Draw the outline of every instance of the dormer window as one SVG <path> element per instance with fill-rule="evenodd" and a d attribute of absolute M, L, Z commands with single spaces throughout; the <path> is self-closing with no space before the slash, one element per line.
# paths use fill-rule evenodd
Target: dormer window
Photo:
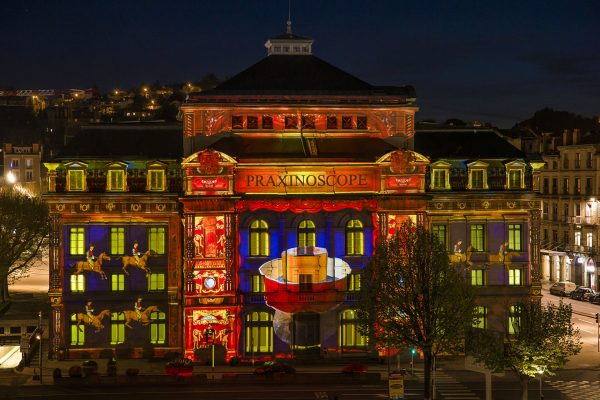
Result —
<path fill-rule="evenodd" d="M 87 187 L 86 183 L 85 170 L 88 165 L 81 163 L 71 163 L 67 165 L 67 191 L 85 191 Z"/>
<path fill-rule="evenodd" d="M 525 165 L 522 161 L 514 161 L 506 164 L 506 172 L 507 176 L 506 189 L 524 189 L 525 187 L 524 179 Z"/>
<path fill-rule="evenodd" d="M 450 165 L 449 163 L 443 161 L 439 161 L 431 164 L 431 180 L 430 189 L 437 190 L 446 190 L 450 189 L 449 179 Z"/>
<path fill-rule="evenodd" d="M 475 162 L 468 164 L 468 189 L 488 189 L 487 178 L 487 170 L 488 164 L 484 162 L 480 161 L 475 161 Z"/>
<path fill-rule="evenodd" d="M 109 191 L 125 191 L 126 185 L 126 172 L 127 168 L 126 164 L 122 163 L 113 163 L 108 165 L 107 180 L 107 185 L 106 189 Z"/>
<path fill-rule="evenodd" d="M 156 162 L 148 165 L 147 180 L 147 191 L 165 191 L 166 185 L 166 175 L 165 171 L 166 169 L 166 165 L 162 163 Z"/>

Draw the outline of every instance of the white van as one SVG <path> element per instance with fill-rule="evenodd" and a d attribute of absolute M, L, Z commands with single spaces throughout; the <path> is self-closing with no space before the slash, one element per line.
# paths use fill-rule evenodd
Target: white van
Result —
<path fill-rule="evenodd" d="M 553 284 L 550 288 L 550 293 L 556 295 L 563 296 L 567 296 L 578 287 L 577 286 L 574 282 L 562 281 L 564 282 L 557 282 Z"/>

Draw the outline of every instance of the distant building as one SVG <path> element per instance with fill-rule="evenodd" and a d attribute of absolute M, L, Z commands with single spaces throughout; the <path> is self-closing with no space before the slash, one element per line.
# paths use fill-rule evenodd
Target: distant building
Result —
<path fill-rule="evenodd" d="M 41 144 L 23 145 L 17 145 L 6 143 L 3 147 L 4 160 L 3 164 L 4 170 L 4 179 L 7 179 L 7 174 L 13 174 L 15 182 L 24 187 L 34 194 L 41 194 L 41 182 L 42 178 L 41 171 L 42 148 Z"/>

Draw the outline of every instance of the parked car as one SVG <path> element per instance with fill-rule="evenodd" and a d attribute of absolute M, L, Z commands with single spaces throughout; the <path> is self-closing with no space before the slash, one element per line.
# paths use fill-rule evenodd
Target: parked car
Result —
<path fill-rule="evenodd" d="M 577 285 L 572 282 L 564 281 L 562 282 L 557 282 L 553 284 L 550 288 L 550 293 L 555 295 L 564 296 L 568 295 L 577 288 Z"/>
<path fill-rule="evenodd" d="M 570 296 L 572 299 L 586 301 L 593 295 L 596 293 L 593 289 L 586 287 L 579 287 L 570 293 Z"/>
<path fill-rule="evenodd" d="M 589 302 L 593 304 L 600 304 L 600 292 L 598 292 L 593 295 L 589 297 Z"/>

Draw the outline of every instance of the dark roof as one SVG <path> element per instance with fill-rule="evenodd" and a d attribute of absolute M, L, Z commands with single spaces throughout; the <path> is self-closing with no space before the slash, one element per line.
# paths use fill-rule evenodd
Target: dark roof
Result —
<path fill-rule="evenodd" d="M 374 161 L 383 155 L 398 148 L 378 138 L 370 137 L 333 137 L 329 138 L 325 137 L 313 138 L 305 137 L 306 156 L 303 149 L 302 140 L 299 136 L 295 137 L 247 137 L 235 135 L 226 135 L 208 147 L 229 155 L 239 160 L 244 159 L 302 159 L 306 158 L 315 159 L 341 159 L 355 161 Z M 318 155 L 310 157 L 308 141 L 314 140 Z"/>
<path fill-rule="evenodd" d="M 417 131 L 414 137 L 414 150 L 419 153 L 433 160 L 438 159 L 494 159 L 525 158 L 525 154 L 502 138 L 492 130 L 439 130 L 433 131 L 424 130 Z"/>
<path fill-rule="evenodd" d="M 195 96 L 228 95 L 235 94 L 265 94 L 297 92 L 309 92 L 317 94 L 331 94 L 335 92 L 345 93 L 350 92 L 358 92 L 362 94 L 381 94 L 402 95 L 408 97 L 415 97 L 414 89 L 410 86 L 400 87 L 376 87 L 312 55 L 270 55 L 250 67 L 218 85 L 215 89 L 195 94 Z"/>
<path fill-rule="evenodd" d="M 312 40 L 311 38 L 305 37 L 291 33 L 283 33 L 285 34 L 278 35 L 270 38 L 269 40 Z"/>
<path fill-rule="evenodd" d="M 181 126 L 175 125 L 130 124 L 132 125 L 110 125 L 84 126 L 81 130 L 68 144 L 56 158 L 60 159 L 118 159 L 123 160 L 180 159 L 183 154 L 183 135 Z"/>

